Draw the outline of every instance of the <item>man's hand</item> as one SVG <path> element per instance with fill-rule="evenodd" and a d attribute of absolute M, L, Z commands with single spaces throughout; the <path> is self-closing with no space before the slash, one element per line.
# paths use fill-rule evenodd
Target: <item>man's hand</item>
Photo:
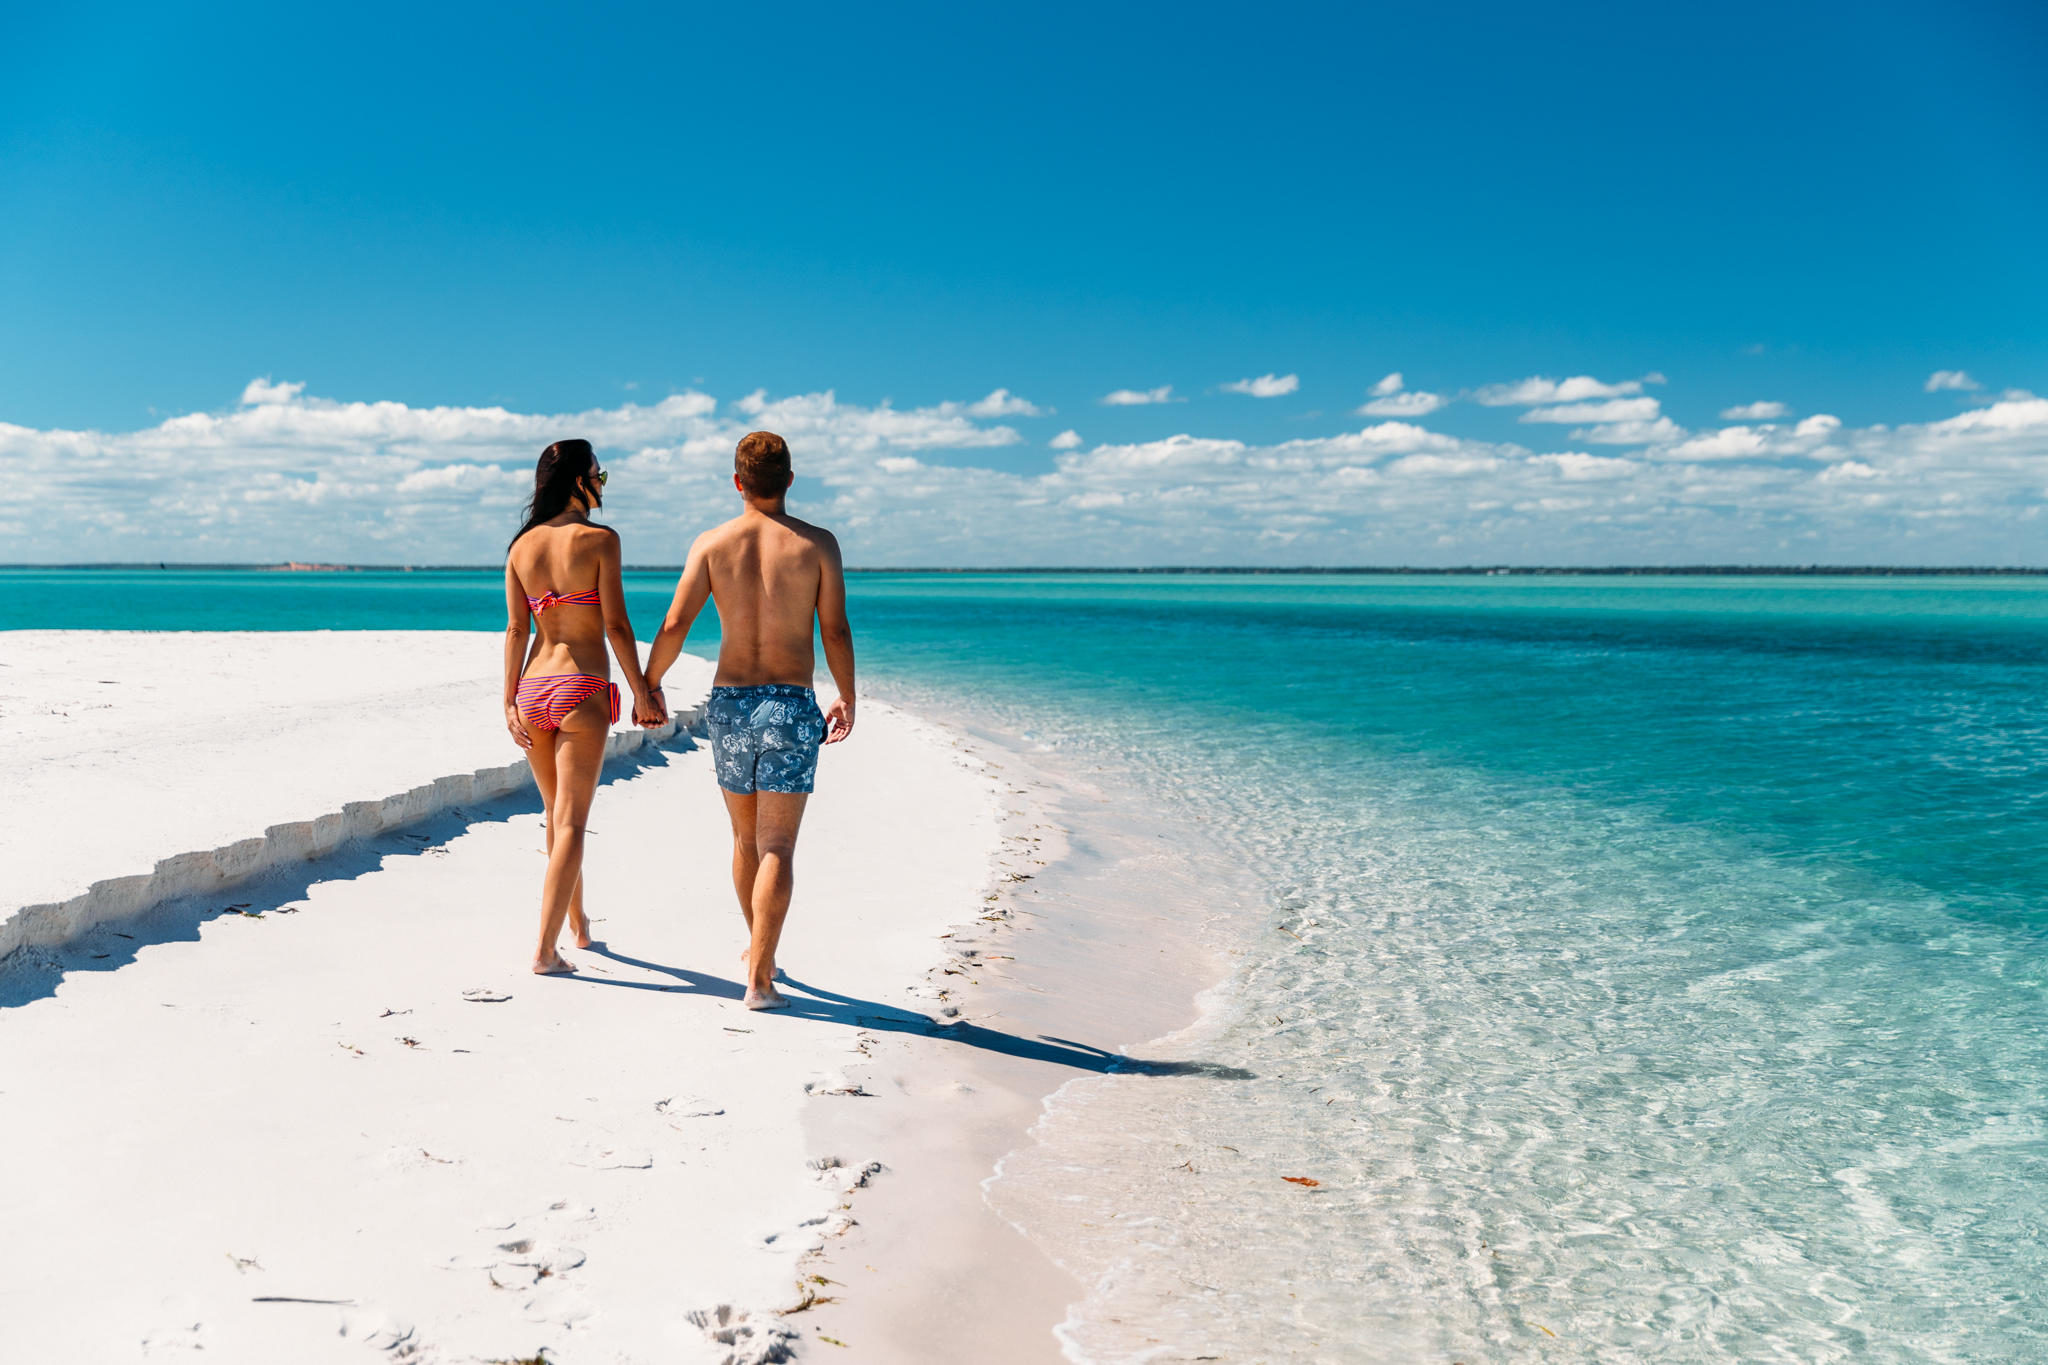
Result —
<path fill-rule="evenodd" d="M 654 687 L 644 696 L 635 698 L 633 717 L 635 723 L 645 728 L 654 728 L 667 723 L 669 716 L 665 697 L 659 687 Z"/>
<path fill-rule="evenodd" d="M 517 746 L 523 749 L 531 749 L 533 745 L 532 737 L 516 704 L 506 704 L 505 713 L 508 730 Z"/>
<path fill-rule="evenodd" d="M 840 742 L 849 736 L 854 726 L 855 718 L 855 701 L 852 697 L 841 696 L 835 700 L 825 713 L 826 731 L 823 742 L 829 744 Z"/>

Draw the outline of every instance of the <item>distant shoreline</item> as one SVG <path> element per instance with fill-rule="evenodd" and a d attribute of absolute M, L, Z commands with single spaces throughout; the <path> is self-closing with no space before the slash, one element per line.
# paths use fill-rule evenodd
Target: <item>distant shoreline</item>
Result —
<path fill-rule="evenodd" d="M 1645 565 L 1577 566 L 1470 565 L 1451 567 L 1387 566 L 1170 566 L 847 567 L 849 574 L 941 574 L 961 576 L 1073 575 L 1242 576 L 1694 576 L 1737 577 L 1985 577 L 2048 576 L 2048 567 L 1829 565 Z M 65 564 L 0 564 L 0 570 L 316 573 L 498 573 L 501 565 L 368 565 L 134 562 Z M 680 565 L 627 566 L 632 573 L 680 573 Z"/>

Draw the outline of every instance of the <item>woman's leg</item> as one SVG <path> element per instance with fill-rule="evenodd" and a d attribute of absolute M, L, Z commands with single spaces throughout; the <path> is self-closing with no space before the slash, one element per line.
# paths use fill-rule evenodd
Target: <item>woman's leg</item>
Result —
<path fill-rule="evenodd" d="M 586 822 L 601 773 L 608 730 L 606 701 L 600 697 L 579 706 L 567 715 L 554 735 L 551 758 L 554 771 L 553 795 L 546 801 L 548 828 L 548 866 L 543 886 L 540 934 L 533 967 L 538 974 L 574 970 L 555 946 L 573 905 L 579 900 Z"/>
<path fill-rule="evenodd" d="M 552 853 L 554 840 L 554 826 L 548 814 L 552 809 L 557 782 L 556 749 L 557 731 L 533 731 L 533 747 L 528 750 L 529 762 L 544 804 L 545 851 Z M 587 916 L 584 910 L 582 880 L 579 869 L 572 891 L 567 926 L 577 947 L 584 948 L 591 946 Z"/>

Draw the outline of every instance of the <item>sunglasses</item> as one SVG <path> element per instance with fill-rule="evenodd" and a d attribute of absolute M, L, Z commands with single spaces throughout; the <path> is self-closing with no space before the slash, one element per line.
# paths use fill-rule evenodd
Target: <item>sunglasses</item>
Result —
<path fill-rule="evenodd" d="M 609 475 L 607 470 L 599 470 L 594 476 L 596 482 L 601 487 L 607 484 Z"/>

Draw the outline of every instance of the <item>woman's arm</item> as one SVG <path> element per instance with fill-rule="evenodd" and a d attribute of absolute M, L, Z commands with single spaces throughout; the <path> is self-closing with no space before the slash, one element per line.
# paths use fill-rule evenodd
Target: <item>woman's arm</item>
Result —
<path fill-rule="evenodd" d="M 518 683 L 523 672 L 531 615 L 522 586 L 508 558 L 506 569 L 506 584 L 508 623 L 505 633 L 504 658 L 504 707 L 508 730 L 521 748 L 532 748 L 532 739 L 517 705 Z"/>
<path fill-rule="evenodd" d="M 599 550 L 598 587 L 606 635 L 626 677 L 634 699 L 634 721 L 644 726 L 658 725 L 666 720 L 666 710 L 654 697 L 642 669 L 635 637 L 623 598 L 621 541 L 615 531 L 603 527 Z"/>

